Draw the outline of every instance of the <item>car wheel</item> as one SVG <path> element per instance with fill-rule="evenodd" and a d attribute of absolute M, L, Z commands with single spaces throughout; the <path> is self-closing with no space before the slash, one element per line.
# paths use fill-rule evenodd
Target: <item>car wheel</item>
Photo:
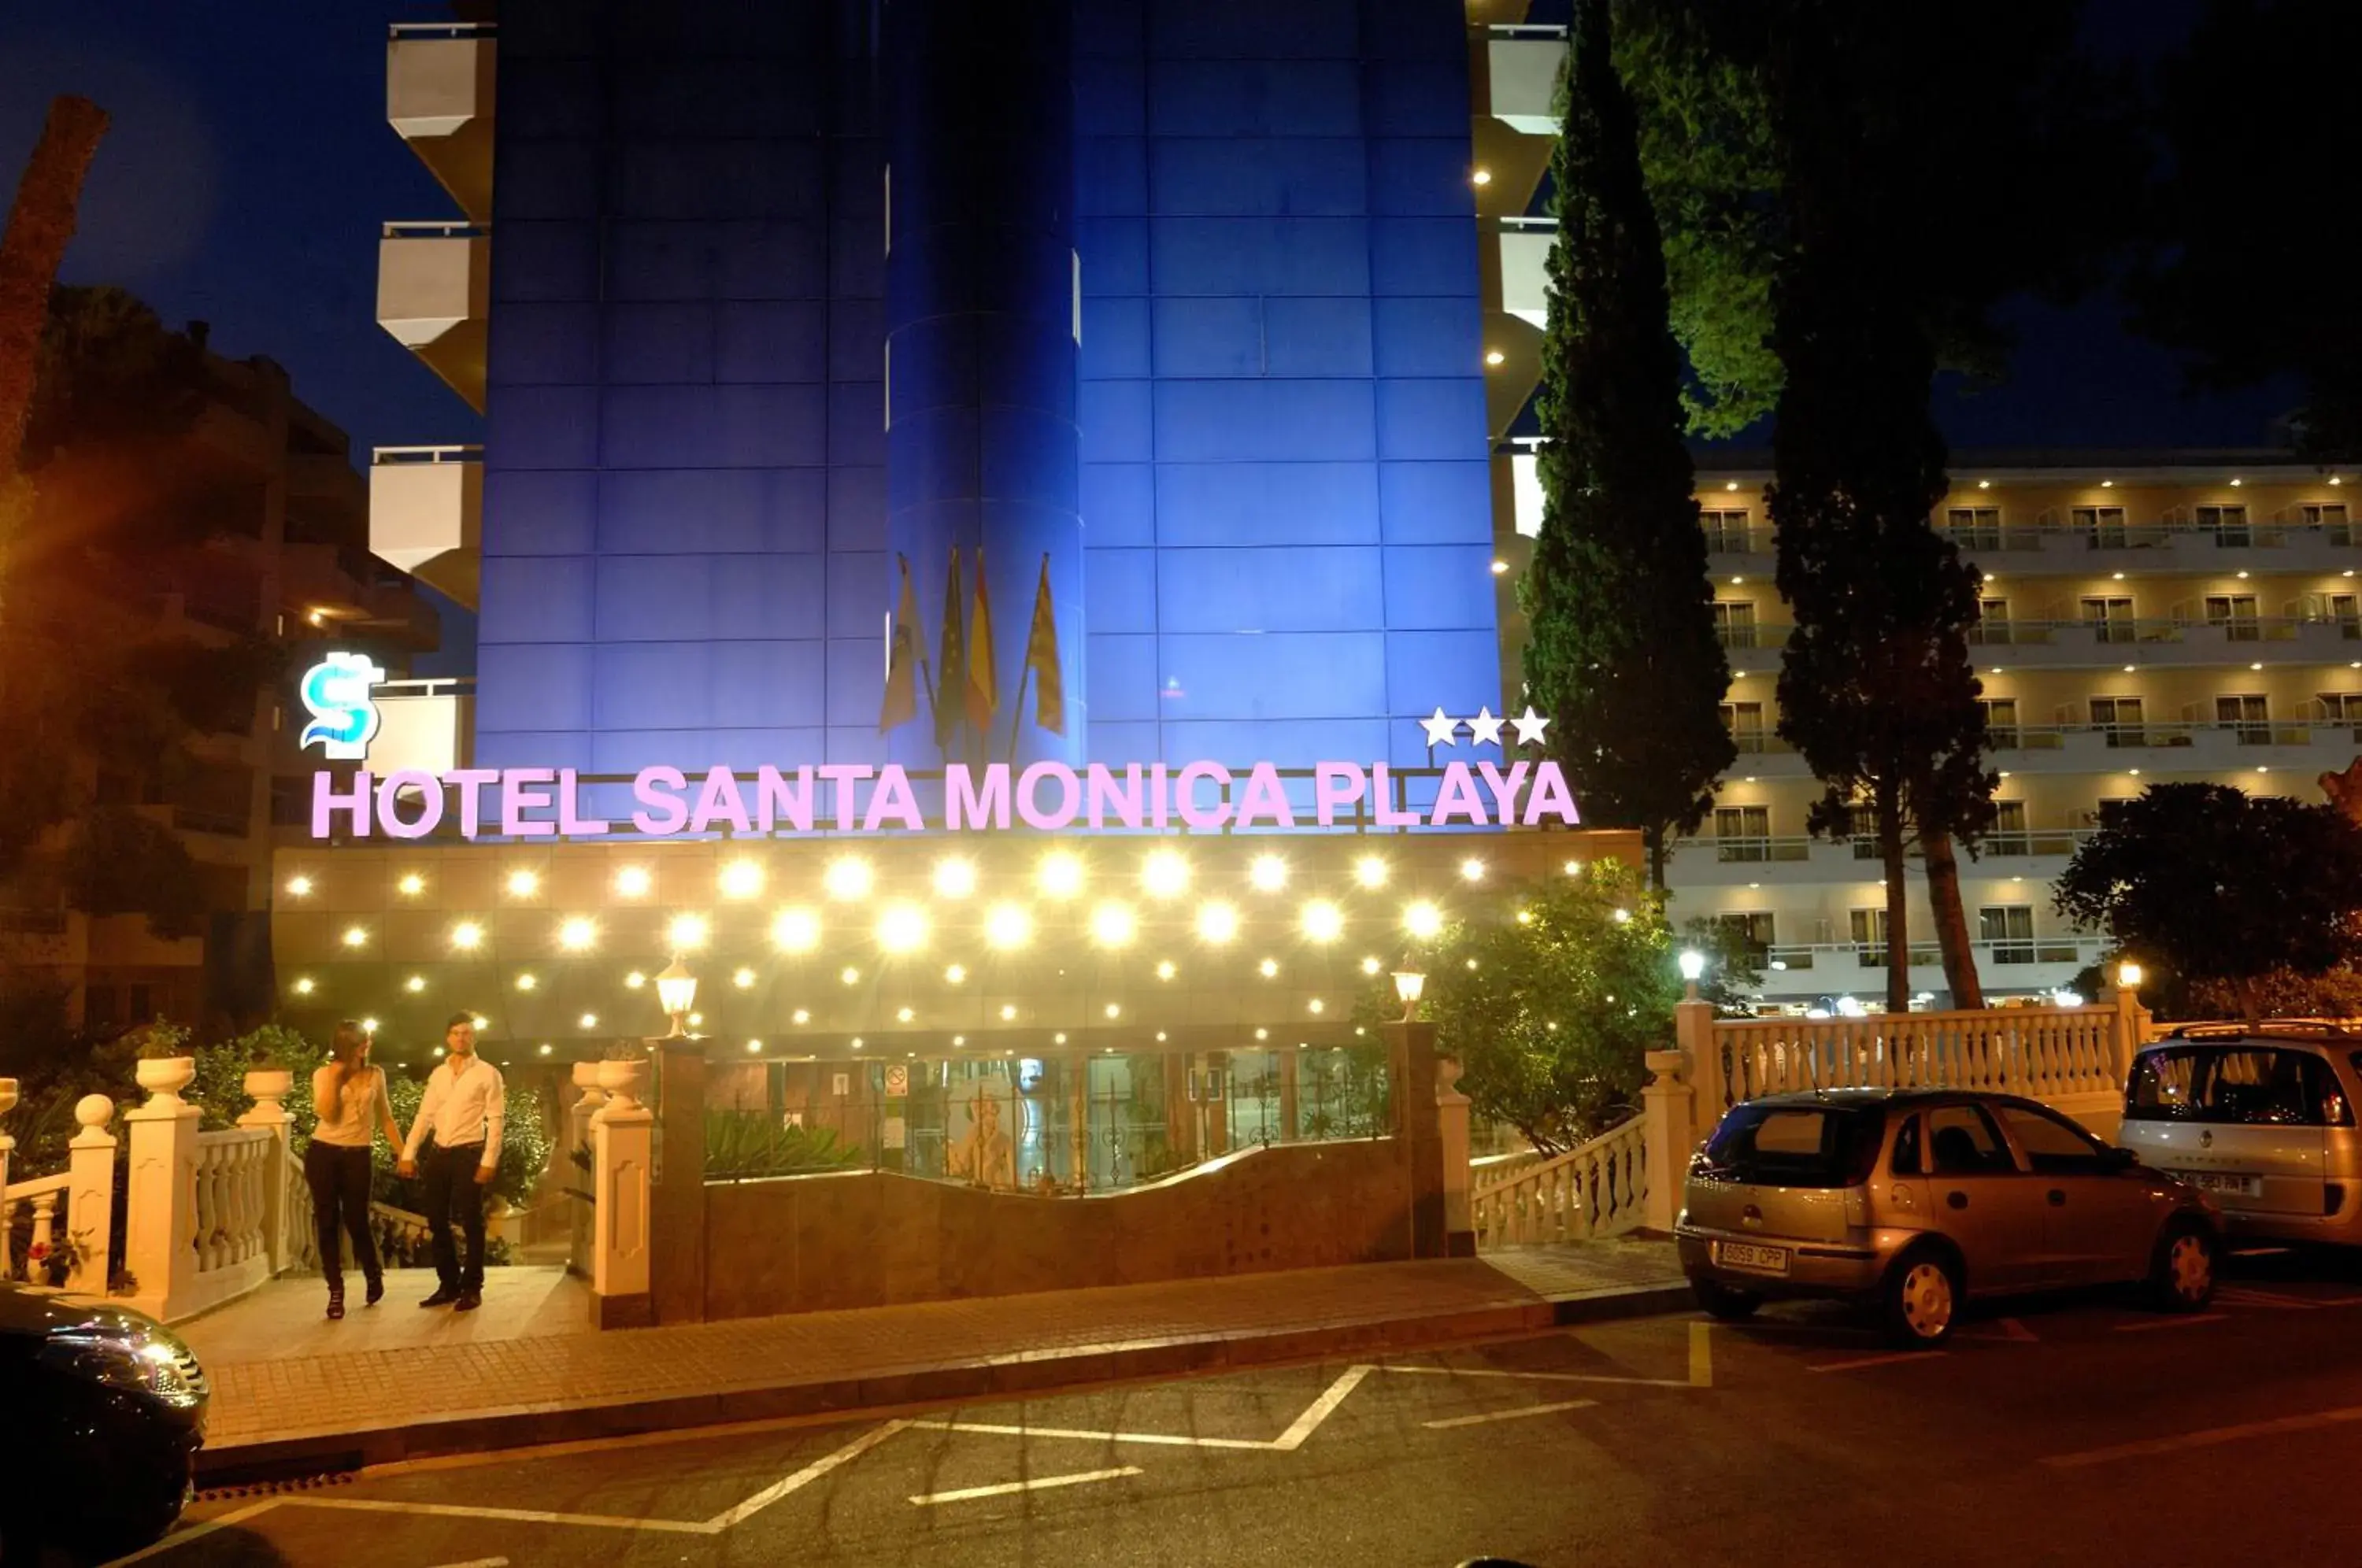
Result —
<path fill-rule="evenodd" d="M 2148 1283 L 2153 1302 L 2159 1309 L 2170 1312 L 2196 1312 L 2207 1306 L 2215 1290 L 2217 1247 L 2214 1238 L 2205 1226 L 2185 1219 L 2169 1222 L 2158 1241 Z"/>
<path fill-rule="evenodd" d="M 1949 1254 L 1935 1247 L 1924 1246 L 1906 1253 L 1890 1268 L 1882 1288 L 1882 1312 L 1889 1339 L 1906 1348 L 1933 1350 L 1949 1339 L 1966 1297 L 1959 1265 Z"/>
<path fill-rule="evenodd" d="M 1700 1278 L 1692 1280 L 1693 1291 L 1701 1309 L 1716 1320 L 1730 1322 L 1741 1321 L 1752 1317 L 1763 1304 L 1763 1297 L 1758 1294 L 1731 1288 L 1710 1280 Z"/>

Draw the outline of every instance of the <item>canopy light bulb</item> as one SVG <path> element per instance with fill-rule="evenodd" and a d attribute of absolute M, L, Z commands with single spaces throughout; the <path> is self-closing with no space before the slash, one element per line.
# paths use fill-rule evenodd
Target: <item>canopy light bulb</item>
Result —
<path fill-rule="evenodd" d="M 1200 940 L 1209 944 L 1218 945 L 1227 944 L 1235 937 L 1239 923 L 1236 911 L 1227 903 L 1212 902 L 1201 906 L 1197 912 L 1195 927 Z"/>
<path fill-rule="evenodd" d="M 935 866 L 933 876 L 933 886 L 937 895 L 946 899 L 956 900 L 967 898 L 975 892 L 977 883 L 977 870 L 973 862 L 964 857 L 954 856 L 941 861 Z"/>
<path fill-rule="evenodd" d="M 414 897 L 423 892 L 425 886 L 425 878 L 417 873 L 410 873 L 402 877 L 397 884 L 398 891 L 404 896 Z"/>
<path fill-rule="evenodd" d="M 761 891 L 764 882 L 764 874 L 760 867 L 751 860 L 740 859 L 732 862 L 722 870 L 718 881 L 719 889 L 724 897 L 742 900 L 754 897 Z"/>
<path fill-rule="evenodd" d="M 562 949 L 570 952 L 587 951 L 594 944 L 596 938 L 596 926 L 590 919 L 575 916 L 562 922 L 558 933 L 558 944 Z"/>
<path fill-rule="evenodd" d="M 991 946 L 1004 951 L 1021 948 L 1029 942 L 1032 932 L 1032 922 L 1029 912 L 1022 906 L 1013 903 L 1004 902 L 993 906 L 988 912 L 986 922 L 986 937 Z"/>
<path fill-rule="evenodd" d="M 1388 869 L 1384 858 L 1375 855 L 1367 855 L 1356 859 L 1354 869 L 1355 882 L 1363 889 L 1374 889 L 1383 887 L 1387 880 Z"/>
<path fill-rule="evenodd" d="M 842 901 L 853 901 L 867 897 L 874 885 L 874 871 L 866 861 L 857 856 L 846 856 L 832 861 L 823 872 L 822 886 L 830 898 Z"/>
<path fill-rule="evenodd" d="M 669 923 L 668 933 L 671 947 L 681 952 L 701 948 L 706 943 L 710 933 L 709 922 L 701 916 L 694 914 L 683 914 L 674 918 Z"/>
<path fill-rule="evenodd" d="M 1142 878 L 1143 888 L 1153 898 L 1164 899 L 1178 897 L 1187 889 L 1189 878 L 1189 867 L 1187 860 L 1178 851 L 1167 848 L 1152 852 L 1143 863 Z"/>
<path fill-rule="evenodd" d="M 1287 867 L 1286 861 L 1276 855 L 1265 854 L 1255 856 L 1249 867 L 1249 882 L 1257 891 L 1276 892 L 1285 887 L 1287 878 Z"/>
<path fill-rule="evenodd" d="M 614 879 L 614 889 L 619 895 L 629 898 L 644 897 L 651 890 L 652 881 L 650 874 L 646 868 L 635 866 L 623 867 L 617 873 Z"/>
<path fill-rule="evenodd" d="M 888 907 L 879 917 L 877 928 L 877 937 L 881 949 L 891 954 L 905 954 L 916 951 L 925 944 L 929 934 L 929 922 L 924 911 L 914 904 L 900 903 Z"/>
<path fill-rule="evenodd" d="M 1037 881 L 1041 892 L 1046 897 L 1062 900 L 1075 897 L 1081 891 L 1086 878 L 1084 864 L 1077 855 L 1066 850 L 1054 850 L 1043 857 L 1038 869 Z"/>
<path fill-rule="evenodd" d="M 1422 900 L 1412 904 L 1406 910 L 1404 919 L 1405 929 L 1409 935 L 1419 940 L 1430 940 L 1440 933 L 1443 923 L 1441 912 L 1433 903 Z"/>
<path fill-rule="evenodd" d="M 1337 940 L 1341 934 L 1344 925 L 1343 913 L 1336 904 L 1325 900 L 1315 900 L 1306 905 L 1302 914 L 1302 931 L 1307 939 L 1317 944 L 1326 944 Z"/>
<path fill-rule="evenodd" d="M 781 910 L 774 916 L 770 932 L 774 944 L 783 952 L 797 954 L 811 952 L 820 943 L 822 925 L 816 911 L 799 906 Z"/>
<path fill-rule="evenodd" d="M 1093 911 L 1090 923 L 1093 939 L 1103 947 L 1120 947 L 1128 945 L 1135 935 L 1136 922 L 1131 908 L 1124 904 L 1110 900 L 1098 905 Z"/>

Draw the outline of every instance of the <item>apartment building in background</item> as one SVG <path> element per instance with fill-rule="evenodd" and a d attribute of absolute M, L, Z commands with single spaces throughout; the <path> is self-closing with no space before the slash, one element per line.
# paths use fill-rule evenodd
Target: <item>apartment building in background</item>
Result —
<path fill-rule="evenodd" d="M 284 370 L 268 359 L 234 359 L 204 355 L 205 399 L 192 425 L 142 471 L 152 506 L 209 520 L 203 545 L 155 556 L 145 580 L 124 586 L 152 606 L 157 635 L 223 646 L 245 637 L 279 638 L 288 649 L 289 679 L 258 688 L 249 702 L 195 740 L 193 768 L 93 779 L 99 800 L 134 806 L 172 828 L 199 867 L 208 919 L 204 933 L 177 941 L 154 937 L 142 915 L 95 917 L 66 909 L 29 877 L 0 916 L 0 961 L 19 977 L 65 986 L 71 1019 L 100 1031 L 165 1015 L 182 1021 L 260 1016 L 271 1008 L 269 929 L 272 828 L 302 804 L 311 768 L 296 752 L 302 710 L 290 721 L 293 677 L 327 646 L 368 653 L 398 676 L 413 656 L 436 646 L 439 620 L 404 578 L 368 551 L 367 492 L 344 433 L 294 396 Z"/>
<path fill-rule="evenodd" d="M 1954 453 L 1952 488 L 1930 518 L 1987 577 L 1974 651 L 2000 775 L 1998 826 L 1962 870 L 1962 898 L 1988 998 L 2036 997 L 2067 986 L 2104 947 L 2055 914 L 2050 886 L 2106 802 L 2163 780 L 2204 780 L 2317 801 L 2320 776 L 2354 761 L 2362 712 L 2362 535 L 2352 513 L 2354 475 L 2292 461 L 2285 451 Z M 1805 822 L 1820 787 L 1779 734 L 1775 684 L 1790 617 L 1773 585 L 1774 540 L 1763 502 L 1769 459 L 1705 458 L 1698 485 L 1719 630 L 1734 675 L 1722 712 L 1740 751 L 1699 834 L 1679 845 L 1667 873 L 1678 919 L 1707 915 L 1740 928 L 1761 962 L 1767 1005 L 1835 1009 L 1882 999 L 1886 943 L 1883 889 L 1873 844 L 1811 839 Z M 1533 20 L 1544 6 L 1488 6 L 1472 43 L 1483 115 L 1475 129 L 1494 426 L 1505 679 L 1513 706 L 1526 629 L 1513 595 L 1542 513 L 1526 414 L 1537 381 L 1553 225 L 1541 182 L 1557 124 L 1550 107 L 1566 29 Z M 1914 873 L 1908 912 L 1913 990 L 1925 1006 L 1948 1000 L 1922 878 Z"/>

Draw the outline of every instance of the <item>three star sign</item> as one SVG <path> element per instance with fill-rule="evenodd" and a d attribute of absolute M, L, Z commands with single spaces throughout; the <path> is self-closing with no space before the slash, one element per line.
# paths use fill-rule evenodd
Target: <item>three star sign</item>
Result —
<path fill-rule="evenodd" d="M 1541 745 L 1549 718 L 1537 714 L 1529 703 L 1520 717 L 1493 716 L 1486 705 L 1475 716 L 1464 721 L 1449 716 L 1440 706 L 1430 717 L 1418 721 L 1425 733 L 1426 744 L 1430 747 L 1458 745 L 1456 736 L 1463 722 L 1469 730 L 1471 747 L 1486 744 L 1502 746 L 1502 731 L 1505 724 L 1516 729 L 1515 745 Z"/>

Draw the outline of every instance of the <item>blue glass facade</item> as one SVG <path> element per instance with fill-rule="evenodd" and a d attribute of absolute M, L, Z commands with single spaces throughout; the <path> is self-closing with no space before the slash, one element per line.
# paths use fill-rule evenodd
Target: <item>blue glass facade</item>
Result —
<path fill-rule="evenodd" d="M 877 725 L 895 551 L 910 556 L 932 656 L 948 541 L 986 547 L 997 633 L 1003 754 L 1041 558 L 1051 558 L 1067 680 L 1066 742 L 1025 728 L 1023 754 L 1106 761 L 1426 759 L 1408 716 L 1499 700 L 1464 15 L 1450 0 L 1087 0 L 989 43 L 965 87 L 926 63 L 929 50 L 980 47 L 947 0 L 685 0 L 672 6 L 506 0 L 502 9 L 478 762 L 594 769 L 886 759 Z M 890 754 L 913 765 L 937 759 L 923 712 Z M 959 139 L 986 113 L 1001 134 Z"/>

